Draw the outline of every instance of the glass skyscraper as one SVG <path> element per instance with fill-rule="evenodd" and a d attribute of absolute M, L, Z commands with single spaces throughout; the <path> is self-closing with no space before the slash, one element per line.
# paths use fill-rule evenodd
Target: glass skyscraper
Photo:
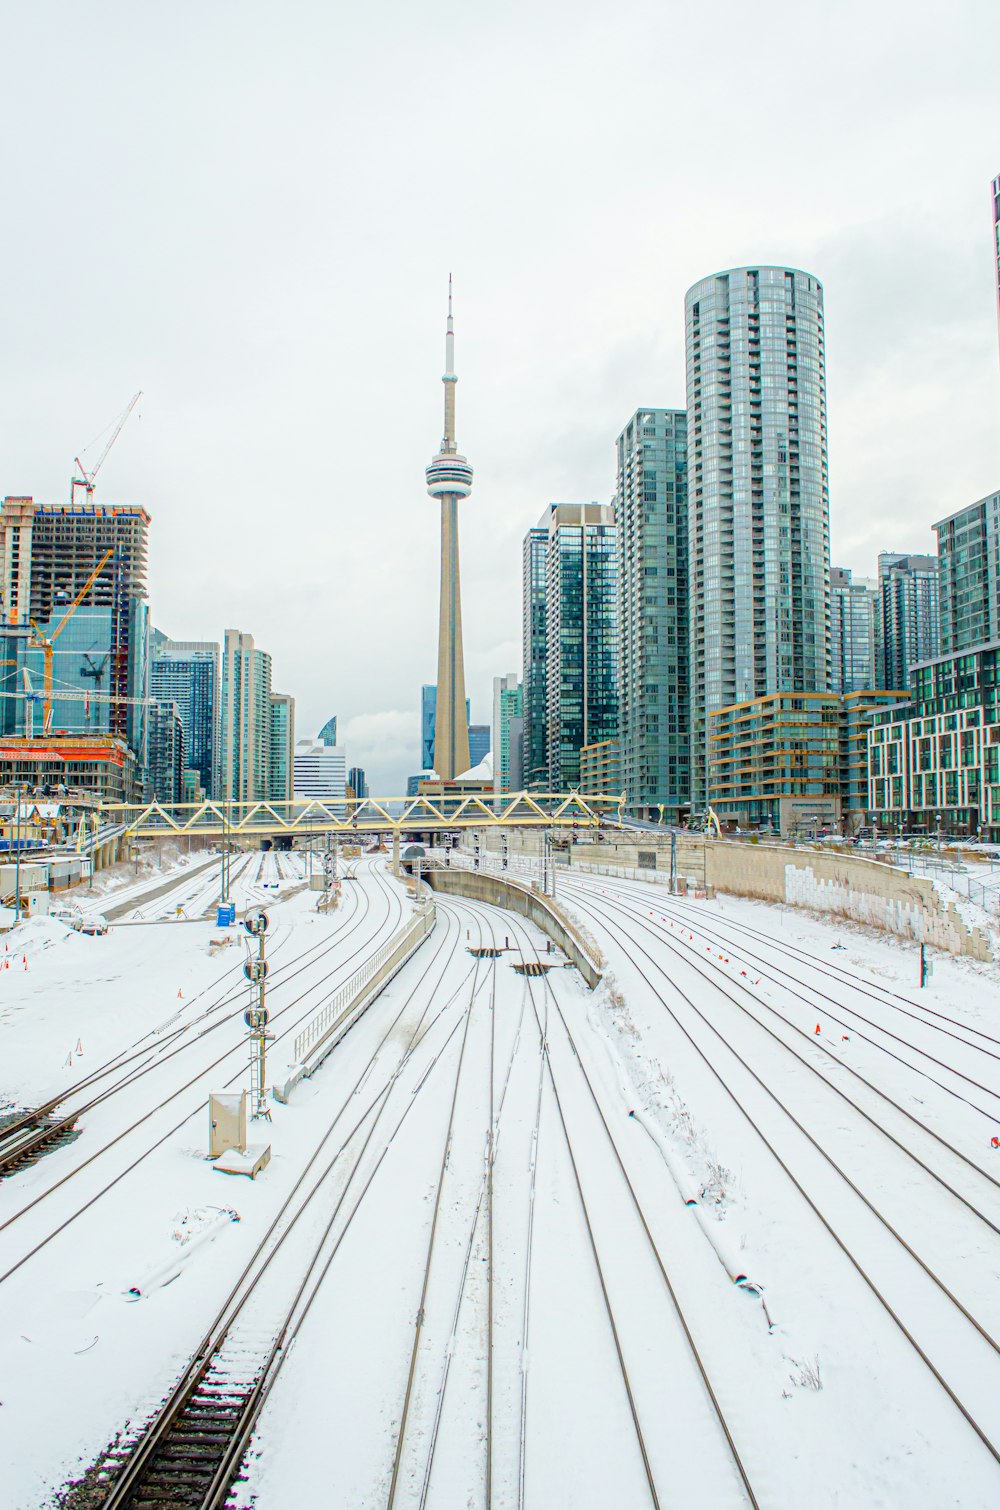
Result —
<path fill-rule="evenodd" d="M 825 347 L 822 285 L 812 274 L 782 267 L 764 266 L 726 271 L 702 280 L 689 289 L 685 300 L 688 437 L 688 511 L 691 764 L 692 803 L 700 811 L 707 806 L 708 712 L 776 692 L 827 691 L 830 677 L 830 569 Z"/>
<path fill-rule="evenodd" d="M 527 789 L 544 790 L 548 784 L 548 761 L 546 731 L 547 704 L 546 665 L 546 565 L 548 549 L 548 527 L 546 522 L 529 530 L 523 542 L 522 577 L 522 694 L 523 744 L 522 767 L 524 784 Z"/>
<path fill-rule="evenodd" d="M 172 640 L 154 631 L 150 669 L 150 689 L 153 697 L 176 705 L 183 729 L 186 768 L 198 770 L 200 784 L 209 796 L 217 795 L 218 781 L 220 648 L 217 643 Z"/>
<path fill-rule="evenodd" d="M 429 772 L 436 769 L 434 762 L 436 719 L 436 684 L 423 684 L 421 688 L 421 753 L 422 771 Z M 466 724 L 469 724 L 471 700 L 466 697 Z"/>
<path fill-rule="evenodd" d="M 941 655 L 949 654 L 1000 639 L 1000 493 L 993 493 L 934 525 L 938 538 L 938 594 Z"/>
<path fill-rule="evenodd" d="M 877 558 L 880 596 L 879 634 L 883 687 L 902 691 L 907 688 L 910 668 L 918 663 L 937 657 L 939 649 L 938 579 L 938 560 L 935 556 L 884 552 Z"/>
<path fill-rule="evenodd" d="M 873 579 L 854 578 L 849 568 L 831 568 L 831 691 L 840 694 L 872 690 L 882 685 L 878 662 L 876 626 L 878 611 L 878 585 Z"/>
<path fill-rule="evenodd" d="M 629 809 L 652 817 L 662 803 L 675 821 L 690 801 L 689 685 L 688 680 L 687 425 L 685 410 L 639 409 L 618 438 L 615 508 L 619 561 L 619 734 L 621 773 Z"/>
<path fill-rule="evenodd" d="M 581 747 L 616 738 L 618 721 L 617 678 L 617 536 L 612 508 L 606 504 L 550 504 L 539 526 L 525 539 L 525 695 L 523 702 L 525 753 L 535 764 L 526 774 L 526 785 L 564 793 L 579 787 Z M 544 703 L 539 695 L 544 684 Z"/>

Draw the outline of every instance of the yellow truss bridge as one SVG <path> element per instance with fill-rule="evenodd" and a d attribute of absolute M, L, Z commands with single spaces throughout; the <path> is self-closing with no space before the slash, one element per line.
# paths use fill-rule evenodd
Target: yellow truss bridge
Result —
<path fill-rule="evenodd" d="M 523 793 L 513 794 L 392 798 L 349 800 L 296 799 L 278 802 L 205 801 L 200 803 L 161 804 L 156 801 L 144 804 L 101 803 L 100 824 L 121 827 L 127 832 L 150 837 L 193 835 L 203 837 L 255 838 L 320 834 L 382 834 L 429 833 L 472 828 L 594 828 L 609 821 L 609 809 L 620 814 L 625 799 L 618 795 Z"/>

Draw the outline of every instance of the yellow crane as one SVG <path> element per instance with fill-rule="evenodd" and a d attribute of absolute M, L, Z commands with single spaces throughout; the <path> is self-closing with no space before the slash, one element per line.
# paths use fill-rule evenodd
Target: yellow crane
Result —
<path fill-rule="evenodd" d="M 114 547 L 108 549 L 70 605 L 57 626 L 49 637 L 44 636 L 34 619 L 30 620 L 33 638 L 28 641 L 27 649 L 41 649 L 44 657 L 43 704 L 44 711 L 43 732 L 46 736 L 50 733 L 52 719 L 54 643 L 82 602 L 84 598 L 115 553 Z"/>

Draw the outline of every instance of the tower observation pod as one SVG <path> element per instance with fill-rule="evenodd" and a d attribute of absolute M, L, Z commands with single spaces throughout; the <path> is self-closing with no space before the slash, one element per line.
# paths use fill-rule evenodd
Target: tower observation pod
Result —
<path fill-rule="evenodd" d="M 454 338 L 451 279 L 449 275 L 446 347 L 444 433 L 439 450 L 426 469 L 427 492 L 441 502 L 441 551 L 439 641 L 434 743 L 434 767 L 440 779 L 450 781 L 468 771 L 470 763 L 464 672 L 460 588 L 457 501 L 468 496 L 472 489 L 473 469 L 465 457 L 457 452 L 455 438 L 455 403 Z"/>

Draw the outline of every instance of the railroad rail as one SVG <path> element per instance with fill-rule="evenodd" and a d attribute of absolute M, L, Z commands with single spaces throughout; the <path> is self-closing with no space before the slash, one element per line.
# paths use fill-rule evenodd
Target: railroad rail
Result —
<path fill-rule="evenodd" d="M 392 1090 L 410 1064 L 415 1049 L 449 1013 L 462 987 L 438 1005 L 439 988 L 459 946 L 460 932 L 456 927 L 445 933 L 332 1117 L 325 1135 L 237 1281 L 174 1389 L 121 1465 L 105 1502 L 106 1510 L 149 1510 L 166 1505 L 203 1510 L 221 1510 L 228 1498 L 256 1422 L 291 1345 L 392 1142 L 470 1010 L 472 1002 L 454 1022 L 421 1074 L 338 1230 L 336 1226 L 388 1106 Z M 425 1005 L 386 1078 L 325 1163 L 321 1162 L 346 1113 L 415 998 L 426 995 Z M 311 1244 L 303 1262 L 299 1245 L 287 1242 L 301 1216 L 328 1193 L 332 1171 L 367 1124 L 367 1130 L 332 1208 L 325 1212 L 319 1239 Z"/>
<path fill-rule="evenodd" d="M 655 970 L 677 998 L 739 1064 L 768 1102 L 772 1102 L 877 1220 L 882 1228 L 936 1289 L 994 1356 L 1000 1353 L 1000 1346 L 915 1250 L 787 1106 L 672 975 L 668 975 L 633 933 L 610 920 L 609 914 L 628 914 L 628 910 L 604 895 L 598 908 L 576 899 L 576 906 L 628 951 L 629 962 L 664 1009 L 714 1079 L 742 1116 L 833 1241 L 996 1463 L 1000 1464 L 1000 1445 L 996 1443 L 935 1362 L 879 1284 L 849 1242 L 811 1194 L 751 1110 L 657 986 L 649 970 Z M 707 979 L 699 961 L 688 958 L 698 974 Z M 712 982 L 723 994 L 733 999 L 717 980 Z M 973 1214 L 992 1226 L 985 1216 L 972 1207 Z M 940 1183 L 940 1178 L 924 1164 L 924 1170 Z M 648 927 L 649 918 L 635 918 L 642 926 Z M 680 954 L 679 945 L 671 945 L 671 953 Z"/>
<path fill-rule="evenodd" d="M 228 1048 L 209 1063 L 203 1065 L 181 1086 L 175 1089 L 119 1133 L 32 1198 L 0 1224 L 0 1233 L 8 1228 L 112 1148 L 116 1146 L 234 1054 L 244 1056 L 243 1042 Z M 94 1195 L 68 1216 L 0 1274 L 1 1285 L 89 1208 L 113 1185 L 132 1172 L 188 1121 L 194 1108 L 188 1108 L 182 1116 Z M 289 961 L 284 968 L 291 972 L 272 982 L 272 988 L 287 984 L 330 952 L 341 947 L 344 938 L 363 922 L 368 910 L 367 898 L 364 904 L 356 903 L 357 916 L 347 929 L 339 929 L 334 940 L 322 940 Z M 316 982 L 271 1015 L 271 1027 L 307 998 L 328 987 L 328 981 L 368 948 L 363 944 L 345 961 L 340 961 L 335 971 Z M 179 1044 L 162 1057 L 154 1047 L 152 1058 L 94 1101 L 100 1100 L 144 1074 L 157 1069 L 170 1057 L 187 1048 L 189 1044 Z M 277 1042 L 295 1032 L 315 1009 L 310 1006 L 277 1035 Z M 402 899 L 376 872 L 376 882 L 403 915 Z M 215 1007 L 240 1003 L 245 998 L 242 987 L 219 1003 Z M 217 1023 L 201 1028 L 195 1036 L 195 1041 L 229 1020 L 223 1017 Z M 243 1063 L 225 1084 L 234 1084 L 244 1073 Z M 93 1102 L 85 1108 L 78 1108 L 75 1113 L 78 1118 Z M 109 1072 L 122 1066 L 113 1062 Z M 90 1080 L 99 1079 L 101 1072 L 96 1072 Z"/>

